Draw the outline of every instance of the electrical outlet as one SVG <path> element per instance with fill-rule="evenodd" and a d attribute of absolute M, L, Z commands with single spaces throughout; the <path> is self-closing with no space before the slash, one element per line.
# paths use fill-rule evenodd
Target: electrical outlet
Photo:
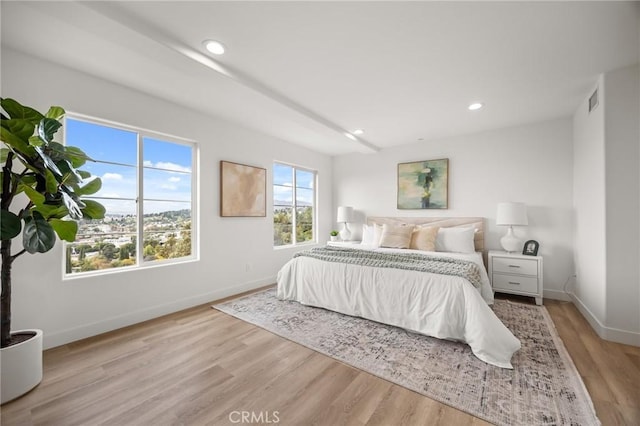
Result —
<path fill-rule="evenodd" d="M 246 263 L 245 266 L 245 272 L 247 272 L 251 271 L 252 267 L 251 263 Z"/>

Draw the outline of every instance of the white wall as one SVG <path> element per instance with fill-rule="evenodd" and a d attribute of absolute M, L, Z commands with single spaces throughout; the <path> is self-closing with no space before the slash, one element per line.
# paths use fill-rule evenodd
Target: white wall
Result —
<path fill-rule="evenodd" d="M 600 106 L 589 115 L 587 108 L 588 96 L 574 115 L 574 204 L 576 211 L 575 244 L 575 258 L 577 274 L 576 284 L 572 299 L 600 336 L 606 339 L 640 346 L 640 274 L 636 266 L 640 258 L 640 192 L 640 77 L 639 64 L 604 73 L 598 80 Z"/>
<path fill-rule="evenodd" d="M 604 104 L 605 88 L 601 77 L 596 85 L 577 109 L 573 118 L 574 155 L 573 162 L 573 203 L 575 211 L 575 219 L 574 223 L 576 279 L 572 292 L 578 300 L 578 305 L 590 312 L 586 317 L 594 317 L 598 322 L 589 321 L 596 329 L 604 324 L 605 320 L 606 287 L 605 206 L 604 117 Z M 598 106 L 589 113 L 588 108 L 588 99 L 597 87 L 600 101 Z"/>
<path fill-rule="evenodd" d="M 606 324 L 611 335 L 617 330 L 637 332 L 640 346 L 640 276 L 635 265 L 640 261 L 640 243 L 637 236 L 640 231 L 640 165 L 639 134 L 640 111 L 638 104 L 640 93 L 639 64 L 606 73 L 604 77 L 605 94 L 604 98 L 605 128 L 606 220 L 607 277 Z"/>
<path fill-rule="evenodd" d="M 386 149 L 376 154 L 351 154 L 334 158 L 334 206 L 349 205 L 357 209 L 362 216 L 481 216 L 486 218 L 487 234 L 486 241 L 488 249 L 501 249 L 499 240 L 507 229 L 495 225 L 496 208 L 499 201 L 522 201 L 528 206 L 529 227 L 517 227 L 516 233 L 523 238 L 537 240 L 540 244 L 540 253 L 544 258 L 544 275 L 545 297 L 564 298 L 563 285 L 574 273 L 572 246 L 572 129 L 569 118 L 448 139 L 423 142 Z M 441 158 L 449 158 L 449 208 L 445 210 L 397 210 L 397 163 Z"/>
<path fill-rule="evenodd" d="M 268 197 L 267 212 L 271 211 L 271 170 L 274 159 L 319 170 L 319 233 L 321 241 L 325 241 L 331 226 L 332 208 L 331 182 L 332 166 L 331 158 L 230 123 L 219 120 L 109 82 L 3 48 L 2 53 L 2 96 L 15 98 L 23 103 L 45 111 L 52 104 L 62 105 L 67 110 L 193 139 L 199 142 L 199 178 L 200 260 L 188 263 L 62 281 L 62 244 L 58 245 L 48 254 L 21 257 L 14 263 L 13 286 L 13 329 L 28 328 L 42 328 L 45 332 L 45 347 L 54 346 L 170 312 L 275 282 L 275 276 L 280 266 L 292 256 L 293 249 L 273 250 L 273 232 L 270 214 L 265 218 L 219 218 L 219 160 L 229 160 L 266 168 L 268 172 Z"/>

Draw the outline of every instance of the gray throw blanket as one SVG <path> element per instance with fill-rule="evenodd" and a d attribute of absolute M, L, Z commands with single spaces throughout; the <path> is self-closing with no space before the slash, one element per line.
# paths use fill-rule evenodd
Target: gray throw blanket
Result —
<path fill-rule="evenodd" d="M 459 259 L 432 256 L 418 253 L 387 253 L 356 249 L 326 246 L 296 253 L 293 257 L 305 256 L 325 261 L 384 268 L 390 268 L 410 270 L 457 276 L 467 279 L 476 289 L 481 287 L 481 275 L 477 264 L 473 262 Z"/>

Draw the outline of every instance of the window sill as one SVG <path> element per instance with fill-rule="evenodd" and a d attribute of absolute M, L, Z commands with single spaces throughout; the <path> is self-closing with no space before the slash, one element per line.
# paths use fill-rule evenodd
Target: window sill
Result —
<path fill-rule="evenodd" d="M 278 246 L 274 246 L 273 249 L 275 250 L 294 249 L 303 247 L 307 247 L 314 246 L 319 244 L 321 244 L 316 241 L 309 241 L 307 242 L 294 244 Z"/>
<path fill-rule="evenodd" d="M 90 271 L 73 274 L 69 274 L 63 273 L 62 280 L 65 281 L 71 281 L 79 279 L 90 278 L 106 275 L 124 273 L 128 273 L 156 268 L 179 265 L 196 262 L 200 260 L 199 257 L 194 256 L 192 257 L 187 257 L 179 259 L 169 259 L 157 262 L 147 264 L 127 266 L 126 267 L 105 269 L 94 271 Z"/>

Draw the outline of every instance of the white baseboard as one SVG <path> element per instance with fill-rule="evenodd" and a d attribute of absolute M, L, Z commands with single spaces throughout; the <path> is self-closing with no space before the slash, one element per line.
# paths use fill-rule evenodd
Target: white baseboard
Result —
<path fill-rule="evenodd" d="M 276 277 L 274 276 L 250 282 L 232 285 L 207 293 L 182 299 L 169 303 L 118 316 L 53 333 L 44 333 L 43 349 L 47 349 L 131 325 L 196 306 L 268 285 L 276 282 Z"/>
<path fill-rule="evenodd" d="M 543 293 L 543 297 L 547 299 L 557 300 L 564 301 L 572 301 L 572 300 L 568 293 L 564 292 L 565 291 L 553 290 L 544 290 Z"/>
<path fill-rule="evenodd" d="M 606 328 L 606 340 L 629 345 L 636 346 L 640 347 L 640 333 L 624 330 L 613 328 Z"/>
<path fill-rule="evenodd" d="M 583 302 L 573 293 L 568 293 L 571 299 L 571 300 L 591 326 L 598 335 L 599 336 L 604 339 L 605 337 L 605 327 L 599 320 Z"/>
<path fill-rule="evenodd" d="M 605 340 L 636 346 L 640 346 L 640 333 L 632 331 L 613 328 L 605 326 L 574 293 L 568 293 L 572 301 L 594 330 L 598 336 Z"/>

